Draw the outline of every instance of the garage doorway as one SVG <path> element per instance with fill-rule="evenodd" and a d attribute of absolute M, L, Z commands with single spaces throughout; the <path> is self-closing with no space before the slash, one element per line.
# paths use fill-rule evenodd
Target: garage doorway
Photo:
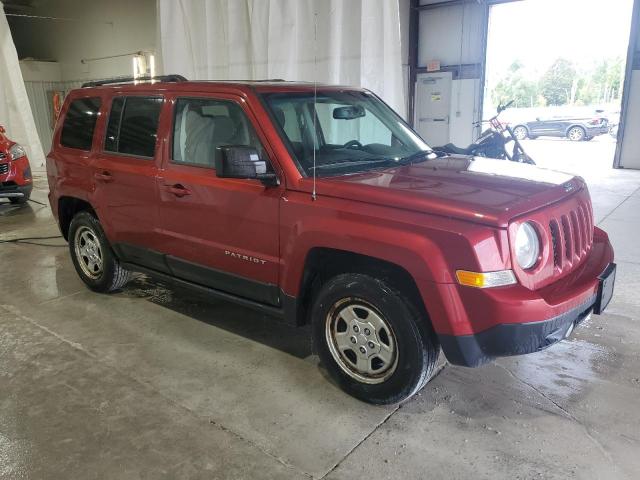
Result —
<path fill-rule="evenodd" d="M 625 74 L 633 5 L 633 0 L 525 0 L 492 5 L 489 12 L 483 118 L 489 118 L 494 115 L 499 104 L 514 100 L 512 107 L 503 112 L 500 119 L 511 126 L 523 143 L 525 150 L 540 166 L 570 172 L 587 177 L 612 168 L 615 153 Z"/>

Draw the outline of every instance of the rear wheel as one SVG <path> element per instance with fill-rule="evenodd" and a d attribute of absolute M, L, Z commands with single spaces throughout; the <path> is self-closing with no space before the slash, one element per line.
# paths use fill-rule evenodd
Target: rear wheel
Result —
<path fill-rule="evenodd" d="M 573 126 L 575 127 L 571 127 L 567 133 L 567 138 L 572 141 L 581 141 L 585 140 L 586 134 L 585 130 L 581 127 L 577 126 Z"/>
<path fill-rule="evenodd" d="M 341 274 L 328 281 L 321 289 L 314 304 L 312 315 L 314 346 L 328 372 L 344 391 L 357 398 L 373 404 L 387 404 L 400 402 L 410 397 L 426 384 L 432 375 L 439 351 L 439 347 L 427 320 L 406 296 L 383 281 L 363 274 Z"/>
<path fill-rule="evenodd" d="M 526 139 L 528 136 L 528 132 L 525 126 L 516 126 L 513 131 L 515 138 L 521 141 L 522 140 Z"/>
<path fill-rule="evenodd" d="M 130 273 L 120 265 L 109 244 L 102 228 L 97 218 L 89 212 L 80 212 L 72 220 L 69 229 L 69 247 L 73 263 L 79 276 L 90 289 L 99 292 L 109 292 L 119 289 L 124 286 L 129 279 Z"/>

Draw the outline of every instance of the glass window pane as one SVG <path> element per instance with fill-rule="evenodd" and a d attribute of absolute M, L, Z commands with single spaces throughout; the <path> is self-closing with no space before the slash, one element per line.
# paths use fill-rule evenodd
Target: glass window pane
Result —
<path fill-rule="evenodd" d="M 273 114 L 282 129 L 283 139 L 289 146 L 301 172 L 306 175 L 332 175 L 365 171 L 375 168 L 394 166 L 406 161 L 424 160 L 431 150 L 391 109 L 369 92 L 328 90 L 311 93 L 270 93 L 264 95 Z"/>
<path fill-rule="evenodd" d="M 208 99 L 181 98 L 177 101 L 175 114 L 172 158 L 174 162 L 209 167 L 214 167 L 216 149 L 221 146 L 250 146 L 257 149 L 261 157 L 263 157 L 262 146 L 249 121 L 239 105 L 231 101 Z"/>
<path fill-rule="evenodd" d="M 91 150 L 93 135 L 101 103 L 101 98 L 83 98 L 71 102 L 63 124 L 61 135 L 61 144 L 66 147 L 84 150 Z"/>
<path fill-rule="evenodd" d="M 120 153 L 146 157 L 154 157 L 159 117 L 163 101 L 163 98 L 137 97 L 126 97 L 124 105 L 124 110 L 121 117 L 119 133 L 117 140 L 117 151 Z"/>

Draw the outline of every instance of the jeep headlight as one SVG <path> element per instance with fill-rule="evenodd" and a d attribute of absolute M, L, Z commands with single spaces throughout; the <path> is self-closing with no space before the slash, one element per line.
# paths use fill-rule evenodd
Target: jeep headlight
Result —
<path fill-rule="evenodd" d="M 534 267 L 538 262 L 540 251 L 540 240 L 537 231 L 531 223 L 527 222 L 521 224 L 518 229 L 515 240 L 515 252 L 516 260 L 521 268 L 526 270 Z"/>
<path fill-rule="evenodd" d="M 26 152 L 24 148 L 20 145 L 19 144 L 15 144 L 9 149 L 10 156 L 12 160 L 16 160 L 25 156 L 26 156 Z"/>

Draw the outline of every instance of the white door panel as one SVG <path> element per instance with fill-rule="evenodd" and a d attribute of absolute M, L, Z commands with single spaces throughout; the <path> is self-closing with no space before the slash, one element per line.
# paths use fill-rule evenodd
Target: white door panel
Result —
<path fill-rule="evenodd" d="M 449 142 L 450 113 L 452 72 L 438 72 L 417 75 L 415 105 L 415 126 L 417 131 L 428 144 L 434 146 L 443 145 Z"/>

